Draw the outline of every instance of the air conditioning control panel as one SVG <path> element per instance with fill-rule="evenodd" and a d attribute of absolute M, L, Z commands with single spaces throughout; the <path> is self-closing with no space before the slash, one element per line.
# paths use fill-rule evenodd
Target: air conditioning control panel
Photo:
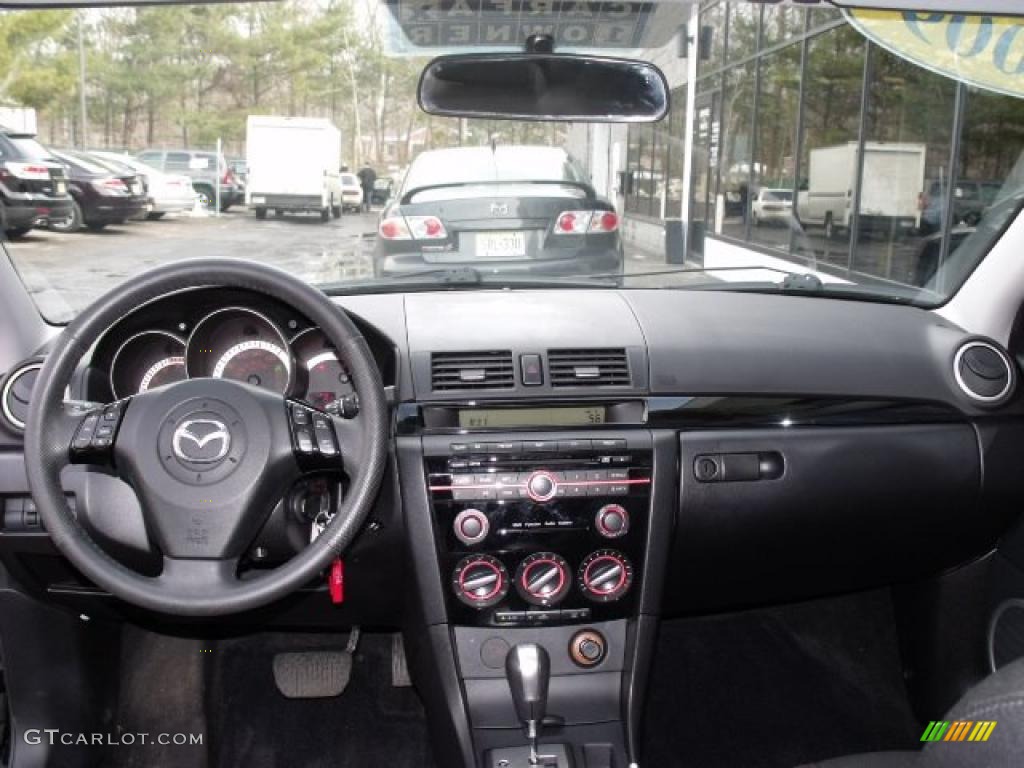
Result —
<path fill-rule="evenodd" d="M 448 594 L 449 617 L 454 624 L 473 626 L 527 626 L 605 621 L 633 616 L 644 558 L 652 479 L 651 437 L 644 429 L 605 433 L 509 434 L 478 436 L 425 436 L 425 460 L 441 570 L 451 579 Z"/>

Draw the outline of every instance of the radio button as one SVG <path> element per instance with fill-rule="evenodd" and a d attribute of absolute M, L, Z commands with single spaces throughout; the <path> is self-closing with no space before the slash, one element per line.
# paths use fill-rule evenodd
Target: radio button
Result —
<path fill-rule="evenodd" d="M 600 451 L 625 451 L 627 448 L 627 442 L 623 439 L 596 439 L 592 441 L 594 449 Z"/>
<path fill-rule="evenodd" d="M 458 487 L 471 486 L 475 484 L 475 479 L 473 475 L 468 474 L 452 475 L 452 486 Z"/>
<path fill-rule="evenodd" d="M 518 441 L 507 442 L 487 443 L 490 452 L 498 454 L 517 454 L 521 452 L 522 448 L 522 442 Z"/>
<path fill-rule="evenodd" d="M 629 480 L 629 469 L 611 469 L 607 471 L 607 480 Z"/>
<path fill-rule="evenodd" d="M 495 485 L 497 481 L 496 474 L 481 474 L 475 475 L 475 485 Z"/>
<path fill-rule="evenodd" d="M 485 514 L 476 508 L 469 508 L 462 511 L 456 516 L 453 527 L 456 536 L 464 545 L 472 545 L 483 541 L 489 533 L 489 521 Z"/>
<path fill-rule="evenodd" d="M 587 479 L 587 472 L 580 470 L 572 470 L 564 472 L 565 480 L 571 483 L 582 482 Z"/>
<path fill-rule="evenodd" d="M 593 441 L 589 439 L 577 439 L 575 440 L 567 440 L 559 441 L 558 448 L 559 452 L 589 452 L 593 450 Z"/>
<path fill-rule="evenodd" d="M 591 481 L 603 481 L 608 479 L 608 472 L 605 470 L 592 470 L 586 472 L 586 480 Z"/>
<path fill-rule="evenodd" d="M 625 535 L 629 527 L 629 514 L 620 504 L 607 504 L 598 511 L 595 517 L 595 525 L 599 534 L 606 538 L 617 538 Z"/>
<path fill-rule="evenodd" d="M 520 489 L 517 487 L 502 487 L 498 489 L 498 498 L 502 500 L 518 499 L 520 496 Z"/>
<path fill-rule="evenodd" d="M 544 502 L 548 501 L 556 496 L 558 491 L 558 483 L 556 477 L 551 473 L 544 471 L 539 471 L 531 474 L 526 482 L 528 497 L 537 502 Z"/>
<path fill-rule="evenodd" d="M 505 473 L 496 475 L 500 484 L 507 486 L 515 486 L 520 483 L 519 476 L 515 473 Z"/>
<path fill-rule="evenodd" d="M 557 452 L 559 449 L 559 441 L 543 440 L 541 441 L 524 441 L 522 444 L 523 451 L 528 453 L 549 452 Z"/>

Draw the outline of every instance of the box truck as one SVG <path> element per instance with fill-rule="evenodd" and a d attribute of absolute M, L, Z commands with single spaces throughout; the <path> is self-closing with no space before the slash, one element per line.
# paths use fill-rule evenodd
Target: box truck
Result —
<path fill-rule="evenodd" d="M 329 120 L 320 118 L 264 116 L 250 115 L 247 120 L 246 161 L 248 169 L 246 201 L 259 219 L 265 218 L 269 209 L 279 216 L 286 213 L 301 212 L 318 212 L 324 222 L 341 215 L 343 202 L 340 182 L 341 148 L 341 133 Z"/>
<path fill-rule="evenodd" d="M 921 223 L 921 201 L 925 185 L 926 161 L 926 146 L 921 143 L 865 143 L 859 221 L 861 231 L 893 231 L 910 234 L 918 230 Z M 850 142 L 842 145 L 811 149 L 807 181 L 799 193 L 798 214 L 802 224 L 822 226 L 827 237 L 832 237 L 841 230 L 848 230 L 852 222 L 858 166 L 858 142 Z"/>

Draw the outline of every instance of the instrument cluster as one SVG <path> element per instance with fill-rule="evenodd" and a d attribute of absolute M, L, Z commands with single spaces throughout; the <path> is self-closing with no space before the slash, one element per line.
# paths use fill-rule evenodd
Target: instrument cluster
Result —
<path fill-rule="evenodd" d="M 207 312 L 194 323 L 180 322 L 173 330 L 148 328 L 128 336 L 113 352 L 109 366 L 109 389 L 114 398 L 121 398 L 190 378 L 212 377 L 234 380 L 300 399 L 319 409 L 339 408 L 355 397 L 350 375 L 320 328 L 308 326 L 300 329 L 294 321 L 282 325 L 257 309 L 241 305 L 221 307 Z"/>

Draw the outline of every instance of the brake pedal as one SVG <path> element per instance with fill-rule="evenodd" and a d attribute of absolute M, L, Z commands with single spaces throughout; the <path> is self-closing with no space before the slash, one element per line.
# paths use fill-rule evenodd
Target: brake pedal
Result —
<path fill-rule="evenodd" d="M 289 699 L 307 699 L 336 697 L 342 694 L 350 683 L 354 655 L 358 645 L 360 633 L 358 628 L 353 628 L 345 649 L 341 651 L 327 650 L 279 653 L 274 656 L 273 671 L 275 683 L 280 693 Z"/>

